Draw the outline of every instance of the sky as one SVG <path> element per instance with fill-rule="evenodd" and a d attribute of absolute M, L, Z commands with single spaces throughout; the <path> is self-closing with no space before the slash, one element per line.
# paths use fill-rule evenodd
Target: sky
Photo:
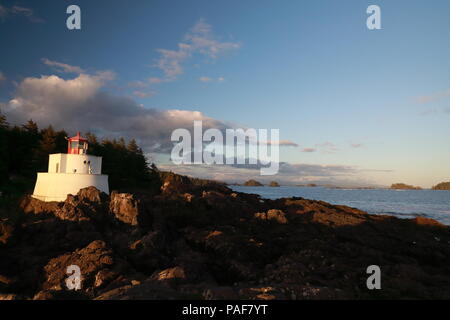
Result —
<path fill-rule="evenodd" d="M 146 1 L 142 0 L 8 1 L 0 0 L 0 110 L 12 124 L 20 124 L 31 118 L 42 127 L 51 124 L 70 133 L 91 131 L 102 137 L 136 138 L 147 154 L 162 168 L 196 176 L 237 182 L 252 178 L 289 184 L 317 183 L 343 185 L 388 185 L 401 182 L 428 188 L 450 178 L 450 1 L 400 0 L 394 1 L 372 0 L 239 1 L 235 0 Z M 170 135 L 177 128 L 191 128 L 194 120 L 203 120 L 205 128 L 260 128 L 280 130 L 280 173 L 272 177 L 259 177 L 259 170 L 234 166 L 177 166 L 168 161 L 171 148 Z M 67 6 L 77 4 L 81 10 L 81 31 L 66 28 Z M 378 5 L 381 9 L 381 30 L 369 30 L 366 25 L 368 5 Z"/>

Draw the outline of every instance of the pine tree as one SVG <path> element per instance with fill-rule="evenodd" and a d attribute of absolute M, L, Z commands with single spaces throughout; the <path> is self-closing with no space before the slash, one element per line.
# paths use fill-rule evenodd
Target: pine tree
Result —
<path fill-rule="evenodd" d="M 9 125 L 7 121 L 6 120 L 6 116 L 4 116 L 1 112 L 0 115 L 0 129 L 4 129 L 4 130 L 8 129 Z"/>
<path fill-rule="evenodd" d="M 44 171 L 48 166 L 48 155 L 54 153 L 56 149 L 56 133 L 51 125 L 45 129 L 41 130 L 41 138 L 34 153 L 35 155 L 36 166 L 38 171 Z"/>
<path fill-rule="evenodd" d="M 36 135 L 36 137 L 39 133 L 37 124 L 31 118 L 26 124 L 22 125 L 22 128 L 27 132 L 33 135 Z"/>

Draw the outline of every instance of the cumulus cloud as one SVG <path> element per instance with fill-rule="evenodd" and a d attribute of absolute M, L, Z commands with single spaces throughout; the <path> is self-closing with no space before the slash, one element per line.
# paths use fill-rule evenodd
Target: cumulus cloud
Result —
<path fill-rule="evenodd" d="M 25 7 L 18 6 L 6 7 L 0 4 L 0 18 L 3 22 L 6 18 L 14 16 L 21 16 L 25 17 L 30 21 L 34 23 L 40 23 L 44 22 L 44 20 L 36 15 L 33 9 Z"/>
<path fill-rule="evenodd" d="M 93 75 L 81 74 L 72 79 L 65 80 L 55 75 L 25 78 L 18 86 L 15 95 L 9 102 L 0 104 L 0 108 L 7 117 L 9 122 L 15 124 L 21 124 L 32 118 L 41 126 L 53 125 L 57 128 L 65 129 L 71 132 L 80 131 L 85 132 L 89 131 L 97 134 L 101 137 L 115 137 L 136 138 L 146 152 L 170 152 L 173 144 L 170 140 L 171 132 L 177 128 L 192 128 L 194 120 L 203 120 L 203 128 L 217 128 L 222 131 L 229 126 L 222 122 L 208 117 L 197 111 L 147 109 L 129 97 L 117 96 L 100 90 L 104 85 L 114 77 L 110 72 L 100 72 Z"/>
<path fill-rule="evenodd" d="M 172 81 L 184 72 L 183 64 L 190 58 L 196 54 L 198 54 L 214 60 L 228 51 L 240 48 L 241 44 L 236 42 L 219 41 L 213 33 L 211 25 L 205 22 L 205 20 L 201 19 L 194 25 L 188 33 L 184 36 L 183 41 L 177 44 L 177 49 L 173 50 L 165 49 L 156 49 L 160 56 L 154 65 L 154 66 L 163 72 L 163 77 L 155 77 L 151 78 L 154 83 L 161 82 Z"/>

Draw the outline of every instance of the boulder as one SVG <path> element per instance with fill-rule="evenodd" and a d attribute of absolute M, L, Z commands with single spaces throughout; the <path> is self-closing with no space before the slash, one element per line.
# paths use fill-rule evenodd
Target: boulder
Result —
<path fill-rule="evenodd" d="M 111 197 L 109 207 L 110 212 L 114 214 L 115 218 L 126 224 L 133 226 L 143 226 L 149 224 L 149 217 L 148 213 L 145 209 L 144 204 L 138 199 L 136 199 L 134 195 L 127 193 L 119 193 L 113 190 Z"/>
<path fill-rule="evenodd" d="M 97 240 L 91 243 L 86 247 L 50 260 L 44 268 L 45 276 L 45 281 L 42 286 L 43 291 L 67 291 L 66 280 L 71 274 L 67 273 L 68 267 L 74 265 L 79 267 L 81 272 L 81 290 L 88 293 L 91 292 L 92 288 L 101 287 L 106 285 L 113 280 L 117 275 L 116 271 L 123 271 L 123 267 L 120 262 L 114 259 L 112 250 L 108 248 L 104 241 Z"/>
<path fill-rule="evenodd" d="M 277 222 L 280 224 L 284 224 L 288 223 L 288 221 L 285 214 L 282 210 L 275 209 L 271 209 L 266 212 L 260 213 L 256 213 L 254 217 L 263 220 L 272 220 Z"/>

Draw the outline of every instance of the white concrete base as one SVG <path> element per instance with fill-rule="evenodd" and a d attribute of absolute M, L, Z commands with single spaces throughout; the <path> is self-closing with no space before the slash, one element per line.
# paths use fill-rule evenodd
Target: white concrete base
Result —
<path fill-rule="evenodd" d="M 65 173 L 38 173 L 35 188 L 32 197 L 46 202 L 55 201 L 65 201 L 68 194 L 76 195 L 80 189 L 93 186 L 102 191 L 109 194 L 108 176 L 106 175 L 95 174 Z"/>

